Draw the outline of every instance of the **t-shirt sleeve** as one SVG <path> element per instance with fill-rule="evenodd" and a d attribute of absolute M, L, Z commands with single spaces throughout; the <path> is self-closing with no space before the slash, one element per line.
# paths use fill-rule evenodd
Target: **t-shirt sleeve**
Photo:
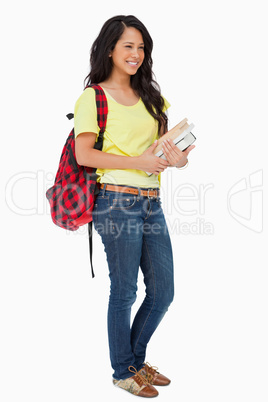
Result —
<path fill-rule="evenodd" d="M 92 88 L 86 88 L 76 102 L 74 110 L 74 126 L 75 138 L 80 134 L 84 132 L 92 132 L 98 135 L 99 129 L 97 119 L 97 111 L 95 95 L 95 90 Z"/>
<path fill-rule="evenodd" d="M 164 96 L 162 95 L 163 100 L 164 98 L 164 103 L 163 112 L 167 112 L 166 111 L 171 105 L 170 104 Z"/>

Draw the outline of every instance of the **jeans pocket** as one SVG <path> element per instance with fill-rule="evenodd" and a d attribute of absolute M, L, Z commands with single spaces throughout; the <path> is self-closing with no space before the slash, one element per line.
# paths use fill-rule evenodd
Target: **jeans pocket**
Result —
<path fill-rule="evenodd" d="M 109 212 L 110 200 L 109 195 L 105 195 L 105 196 L 98 195 L 95 200 L 94 207 L 92 213 L 93 222 L 95 227 L 97 226 L 99 221 L 101 221 L 102 217 L 108 214 Z"/>
<path fill-rule="evenodd" d="M 111 205 L 111 209 L 116 210 L 124 210 L 132 208 L 135 205 L 137 198 L 136 196 L 128 196 L 126 197 L 125 196 L 121 197 L 113 198 Z"/>

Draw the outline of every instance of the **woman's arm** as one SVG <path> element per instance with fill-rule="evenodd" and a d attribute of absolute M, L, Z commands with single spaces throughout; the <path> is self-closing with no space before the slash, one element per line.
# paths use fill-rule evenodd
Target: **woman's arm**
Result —
<path fill-rule="evenodd" d="M 77 163 L 82 166 L 86 166 L 103 169 L 134 169 L 146 171 L 157 175 L 165 170 L 168 165 L 168 162 L 160 158 L 156 157 L 153 153 L 153 151 L 157 145 L 157 141 L 148 148 L 142 155 L 135 157 L 131 157 L 112 154 L 93 149 L 96 139 L 96 133 L 80 133 L 75 140 L 75 151 Z"/>
<path fill-rule="evenodd" d="M 82 133 L 75 139 L 75 151 L 77 163 L 82 166 L 97 167 L 103 169 L 135 169 L 135 159 L 133 158 L 118 155 L 105 153 L 99 150 L 93 149 L 96 139 L 96 133 Z"/>

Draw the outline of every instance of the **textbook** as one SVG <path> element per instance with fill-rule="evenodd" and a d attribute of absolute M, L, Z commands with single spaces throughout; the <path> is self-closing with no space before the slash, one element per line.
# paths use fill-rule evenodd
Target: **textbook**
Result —
<path fill-rule="evenodd" d="M 196 139 L 196 137 L 192 134 L 191 130 L 194 128 L 194 124 L 190 124 L 190 125 L 187 123 L 188 119 L 186 118 L 179 123 L 174 127 L 158 139 L 158 144 L 154 152 L 155 155 L 162 158 L 162 159 L 166 160 L 166 158 L 162 150 L 162 143 L 165 139 L 170 138 L 172 139 L 174 143 L 181 151 L 185 151 L 189 146 L 193 144 Z M 152 175 L 152 173 L 145 172 L 150 176 Z"/>

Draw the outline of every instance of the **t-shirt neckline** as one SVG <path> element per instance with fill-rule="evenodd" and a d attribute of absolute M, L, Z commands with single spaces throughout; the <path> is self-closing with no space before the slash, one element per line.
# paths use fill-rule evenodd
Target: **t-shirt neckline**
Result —
<path fill-rule="evenodd" d="M 136 104 L 127 106 L 128 105 L 124 105 L 118 102 L 112 97 L 108 91 L 99 85 L 105 93 L 108 98 L 109 98 L 117 104 L 117 105 L 128 108 L 132 108 L 138 106 L 141 101 L 141 96 L 139 99 L 137 103 Z"/>

